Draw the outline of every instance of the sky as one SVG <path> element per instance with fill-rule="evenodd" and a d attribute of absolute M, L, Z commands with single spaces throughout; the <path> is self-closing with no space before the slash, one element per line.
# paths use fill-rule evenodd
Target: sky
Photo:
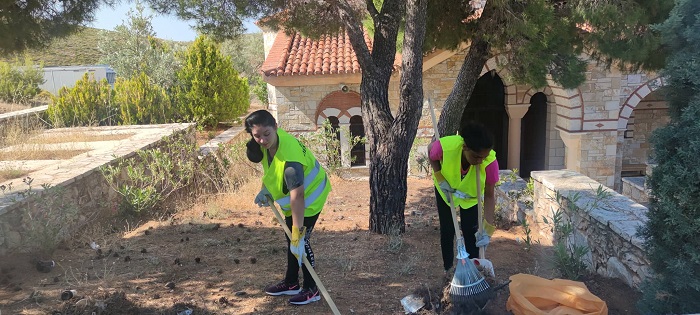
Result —
<path fill-rule="evenodd" d="M 197 35 L 195 30 L 191 27 L 195 23 L 181 20 L 174 16 L 165 16 L 154 14 L 147 6 L 144 15 L 153 15 L 152 25 L 157 37 L 162 39 L 178 41 L 193 41 Z M 94 22 L 88 25 L 91 27 L 108 30 L 114 30 L 115 27 L 124 23 L 127 18 L 127 14 L 130 8 L 135 8 L 135 3 L 130 1 L 125 1 L 113 8 L 103 5 L 96 13 Z M 261 32 L 261 30 L 251 22 L 246 22 L 245 25 L 249 32 Z"/>

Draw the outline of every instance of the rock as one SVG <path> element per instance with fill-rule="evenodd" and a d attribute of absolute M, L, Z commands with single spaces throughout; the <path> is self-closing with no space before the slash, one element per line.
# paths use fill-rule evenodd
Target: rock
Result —
<path fill-rule="evenodd" d="M 52 260 L 44 261 L 41 260 L 37 261 L 35 266 L 38 271 L 44 273 L 49 273 L 56 265 L 54 261 Z"/>

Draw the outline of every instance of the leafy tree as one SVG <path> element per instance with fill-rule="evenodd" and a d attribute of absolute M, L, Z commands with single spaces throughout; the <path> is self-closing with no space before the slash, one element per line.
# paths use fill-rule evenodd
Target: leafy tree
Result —
<path fill-rule="evenodd" d="M 673 4 L 673 0 L 621 0 L 599 1 L 576 0 L 570 1 L 546 0 L 515 1 L 511 0 L 488 0 L 481 12 L 473 8 L 460 5 L 461 1 L 449 0 L 429 7 L 428 30 L 441 30 L 434 32 L 429 31 L 426 47 L 455 48 L 463 42 L 470 42 L 471 44 L 451 93 L 445 102 L 438 126 L 441 134 L 455 134 L 459 127 L 463 112 L 486 61 L 500 52 L 507 58 L 507 63 L 501 65 L 511 73 L 515 82 L 541 87 L 545 85 L 548 77 L 565 88 L 575 88 L 585 80 L 586 65 L 589 60 L 598 61 L 604 66 L 611 66 L 614 62 L 621 68 L 629 70 L 648 69 L 659 69 L 663 64 L 664 57 L 658 34 L 648 26 L 664 20 Z"/>
<path fill-rule="evenodd" d="M 93 19 L 94 13 L 101 3 L 113 2 L 108 0 L 85 0 L 81 1 L 67 0 L 27 0 L 23 1 L 4 1 L 0 6 L 0 54 L 4 54 L 21 51 L 27 48 L 36 48 L 46 46 L 53 38 L 65 36 L 75 31 L 79 26 L 84 25 Z"/>
<path fill-rule="evenodd" d="M 658 26 L 670 53 L 664 72 L 668 79 L 667 95 L 669 99 L 671 121 L 667 126 L 657 129 L 652 136 L 653 154 L 658 164 L 647 181 L 652 191 L 646 225 L 640 231 L 645 240 L 645 245 L 655 276 L 642 284 L 643 297 L 639 304 L 642 314 L 678 314 L 697 313 L 700 309 L 700 240 L 697 235 L 700 230 L 700 170 L 694 162 L 700 153 L 700 85 L 700 2 L 693 0 L 679 0 L 667 20 Z"/>
<path fill-rule="evenodd" d="M 245 113 L 249 106 L 249 88 L 247 79 L 239 77 L 238 73 L 234 68 L 230 57 L 223 56 L 218 47 L 212 40 L 200 35 L 185 53 L 182 69 L 177 72 L 178 85 L 174 88 L 180 115 L 186 119 L 195 121 L 209 126 L 213 126 L 222 121 L 229 121 Z"/>
<path fill-rule="evenodd" d="M 241 75 L 245 76 L 248 80 L 250 86 L 251 96 L 255 97 L 265 105 L 268 105 L 267 92 L 267 85 L 259 71 L 264 59 L 264 50 L 262 33 L 254 33 L 250 34 L 244 34 L 237 38 L 224 41 L 221 45 L 221 50 L 223 54 L 231 57 L 235 69 L 239 71 Z"/>
<path fill-rule="evenodd" d="M 11 103 L 27 103 L 40 92 L 39 85 L 44 82 L 44 78 L 41 65 L 39 67 L 35 67 L 29 56 L 25 56 L 24 64 L 17 60 L 14 63 L 0 62 L 0 100 Z"/>
<path fill-rule="evenodd" d="M 152 83 L 167 89 L 171 88 L 175 82 L 175 73 L 181 64 L 176 55 L 177 51 L 181 51 L 185 48 L 176 44 L 172 46 L 156 37 L 151 22 L 153 16 L 144 14 L 144 6 L 137 0 L 136 9 L 128 11 L 128 20 L 116 27 L 114 32 L 106 32 L 98 47 L 103 56 L 100 62 L 111 66 L 116 71 L 118 76 L 129 79 L 140 76 L 142 72 L 147 75 Z"/>

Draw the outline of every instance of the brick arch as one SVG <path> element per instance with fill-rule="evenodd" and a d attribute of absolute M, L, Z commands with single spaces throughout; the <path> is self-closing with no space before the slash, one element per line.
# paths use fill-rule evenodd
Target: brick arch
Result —
<path fill-rule="evenodd" d="M 548 85 L 549 93 L 544 93 L 548 96 L 548 101 L 553 101 L 556 105 L 557 127 L 566 131 L 580 131 L 583 127 L 584 104 L 582 94 L 578 88 L 572 89 L 566 89 L 558 85 L 553 80 L 547 79 Z M 487 60 L 482 70 L 481 76 L 489 71 L 496 70 L 504 83 L 506 94 L 506 106 L 512 104 L 518 104 L 517 95 L 517 87 L 508 70 L 504 67 L 508 62 L 507 56 L 503 54 L 499 54 Z"/>
<path fill-rule="evenodd" d="M 504 106 L 511 104 L 511 100 L 514 99 L 517 93 L 517 87 L 515 83 L 511 80 L 512 76 L 507 69 L 503 66 L 508 62 L 506 56 L 502 54 L 499 54 L 495 56 L 487 60 L 487 61 L 483 67 L 479 77 L 491 71 L 495 71 L 499 76 L 503 82 L 505 95 L 505 102 Z"/>
<path fill-rule="evenodd" d="M 359 93 L 352 91 L 345 92 L 339 91 L 335 91 L 326 95 L 319 103 L 316 110 L 315 117 L 316 125 L 317 127 L 325 121 L 327 117 L 334 116 L 338 118 L 341 124 L 345 123 L 349 123 L 351 117 L 355 115 L 361 115 L 360 105 L 361 107 L 361 97 Z"/>
<path fill-rule="evenodd" d="M 529 104 L 530 100 L 532 97 L 534 95 L 541 92 L 542 93 L 547 97 L 547 101 L 550 102 L 553 95 L 553 93 L 552 89 L 548 86 L 547 86 L 543 88 L 531 88 L 526 91 L 523 95 L 522 99 L 518 100 L 519 104 Z"/>
<path fill-rule="evenodd" d="M 634 91 L 630 95 L 625 101 L 623 105 L 620 110 L 617 125 L 618 130 L 622 130 L 626 129 L 629 118 L 633 111 L 643 98 L 662 87 L 666 85 L 665 79 L 661 77 L 657 77 L 641 85 Z"/>

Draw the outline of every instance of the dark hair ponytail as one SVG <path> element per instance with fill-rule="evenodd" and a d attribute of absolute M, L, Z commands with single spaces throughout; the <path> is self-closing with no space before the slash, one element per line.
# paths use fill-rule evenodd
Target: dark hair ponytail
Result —
<path fill-rule="evenodd" d="M 266 127 L 276 127 L 276 121 L 272 114 L 265 110 L 257 110 L 246 117 L 245 122 L 245 128 L 246 132 L 252 135 L 252 127 L 255 125 Z"/>
<path fill-rule="evenodd" d="M 262 161 L 263 157 L 263 153 L 259 144 L 255 140 L 251 138 L 246 144 L 246 153 L 247 157 L 251 162 L 255 163 L 259 163 Z"/>
<path fill-rule="evenodd" d="M 276 127 L 276 121 L 272 115 L 266 110 L 257 110 L 246 117 L 245 122 L 245 128 L 246 132 L 252 136 L 252 127 L 255 125 L 266 127 Z M 251 162 L 256 163 L 260 163 L 263 158 L 263 153 L 259 144 L 252 137 L 246 144 L 246 153 L 247 157 Z"/>

